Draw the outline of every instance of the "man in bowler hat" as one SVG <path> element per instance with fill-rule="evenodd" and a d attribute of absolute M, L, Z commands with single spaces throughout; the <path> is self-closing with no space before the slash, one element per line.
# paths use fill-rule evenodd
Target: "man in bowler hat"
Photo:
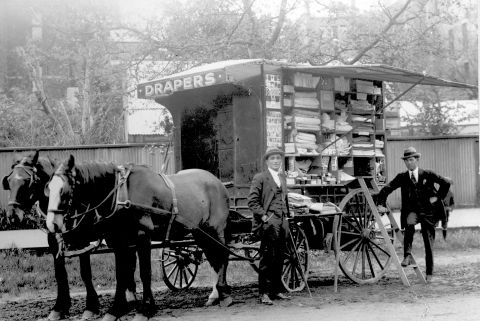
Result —
<path fill-rule="evenodd" d="M 424 242 L 425 250 L 427 282 L 431 282 L 433 274 L 434 263 L 433 258 L 433 248 L 435 237 L 435 227 L 438 221 L 445 218 L 445 212 L 442 201 L 445 197 L 449 189 L 450 185 L 449 181 L 430 170 L 425 170 L 418 167 L 419 161 L 421 154 L 417 152 L 414 147 L 408 147 L 404 152 L 403 159 L 407 168 L 407 171 L 397 174 L 395 178 L 381 189 L 377 197 L 378 208 L 379 212 L 386 212 L 385 203 L 389 194 L 398 188 L 401 188 L 401 227 L 405 229 L 404 238 L 404 259 L 401 264 L 404 267 L 411 265 L 413 261 L 411 254 L 412 248 L 412 244 L 415 231 L 415 225 L 421 223 L 421 231 Z M 439 186 L 437 191 L 435 184 Z"/>
<path fill-rule="evenodd" d="M 261 242 L 260 249 L 259 276 L 259 291 L 261 304 L 273 305 L 272 299 L 290 299 L 283 292 L 283 286 L 281 279 L 284 257 L 289 229 L 287 218 L 288 214 L 288 201 L 286 184 L 286 180 L 282 168 L 284 152 L 278 148 L 268 148 L 264 156 L 267 167 L 266 170 L 255 175 L 252 181 L 248 199 L 248 205 L 253 214 L 253 220 L 252 231 L 260 237 Z"/>

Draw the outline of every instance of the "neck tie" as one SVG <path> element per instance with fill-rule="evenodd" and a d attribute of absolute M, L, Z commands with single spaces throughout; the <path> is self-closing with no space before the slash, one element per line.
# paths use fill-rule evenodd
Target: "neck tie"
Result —
<path fill-rule="evenodd" d="M 411 172 L 411 179 L 414 184 L 416 184 L 416 180 L 413 172 Z"/>

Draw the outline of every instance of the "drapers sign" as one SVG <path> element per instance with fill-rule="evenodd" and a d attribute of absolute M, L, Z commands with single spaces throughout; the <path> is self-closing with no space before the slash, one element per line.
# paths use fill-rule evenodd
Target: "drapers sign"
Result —
<path fill-rule="evenodd" d="M 182 91 L 197 88 L 205 87 L 227 82 L 226 81 L 226 75 L 225 71 L 213 71 L 196 74 L 188 75 L 182 77 L 166 79 L 149 82 L 150 83 L 139 84 L 137 90 L 137 98 L 153 98 L 157 96 L 168 95 L 178 91 Z"/>

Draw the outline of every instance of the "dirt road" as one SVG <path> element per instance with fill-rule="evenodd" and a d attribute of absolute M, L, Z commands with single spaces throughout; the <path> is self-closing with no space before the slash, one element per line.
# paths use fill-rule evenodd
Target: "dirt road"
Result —
<path fill-rule="evenodd" d="M 312 292 L 313 298 L 309 298 L 307 291 L 291 295 L 293 300 L 278 302 L 272 308 L 258 304 L 256 283 L 234 285 L 232 289 L 235 304 L 229 308 L 213 307 L 204 309 L 203 304 L 209 292 L 209 288 L 195 288 L 176 293 L 168 291 L 156 291 L 155 298 L 159 309 L 152 321 L 162 320 L 229 321 L 251 320 L 258 321 L 273 320 L 277 321 L 290 320 L 326 320 L 332 318 L 336 321 L 347 320 L 363 321 L 388 320 L 423 320 L 440 321 L 447 320 L 476 321 L 480 320 L 480 250 L 473 251 L 453 252 L 437 251 L 436 256 L 436 270 L 434 282 L 428 285 L 419 284 L 416 280 L 413 270 L 407 272 L 412 285 L 409 289 L 403 286 L 393 266 L 383 280 L 371 285 L 357 285 L 341 276 L 338 293 L 333 293 L 333 279 L 331 275 L 313 275 L 309 282 Z M 36 300 L 19 300 L 0 303 L 0 320 L 36 320 L 48 314 L 48 308 L 53 305 L 53 297 Z M 83 295 L 73 298 L 72 315 L 80 315 L 84 302 Z M 106 307 L 112 298 L 111 294 L 105 294 L 101 296 L 101 306 Z M 421 255 L 417 255 L 420 266 L 425 266 Z M 132 314 L 122 320 L 132 319 Z"/>

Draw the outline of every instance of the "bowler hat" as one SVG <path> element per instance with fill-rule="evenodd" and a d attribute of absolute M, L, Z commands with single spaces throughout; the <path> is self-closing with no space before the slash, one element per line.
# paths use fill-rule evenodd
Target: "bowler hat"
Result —
<path fill-rule="evenodd" d="M 415 157 L 419 158 L 421 155 L 422 154 L 418 153 L 414 147 L 409 147 L 404 150 L 404 154 L 402 158 L 403 160 L 407 159 L 411 157 Z"/>
<path fill-rule="evenodd" d="M 284 153 L 280 148 L 276 147 L 268 147 L 264 156 L 264 159 L 267 160 L 269 156 L 276 154 L 278 154 L 282 156 L 284 156 Z"/>

